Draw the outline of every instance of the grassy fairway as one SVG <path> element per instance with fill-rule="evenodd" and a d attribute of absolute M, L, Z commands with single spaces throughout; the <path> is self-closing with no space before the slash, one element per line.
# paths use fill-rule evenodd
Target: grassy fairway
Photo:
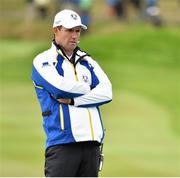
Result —
<path fill-rule="evenodd" d="M 97 59 L 100 64 L 107 73 L 113 84 L 113 101 L 109 104 L 101 108 L 106 132 L 104 148 L 105 160 L 104 168 L 100 175 L 103 176 L 180 176 L 180 102 L 180 54 L 179 50 L 180 42 L 180 34 L 178 29 L 161 29 L 157 30 L 145 27 L 132 28 L 121 31 L 107 34 L 92 35 L 82 39 L 80 45 Z M 4 41 L 0 43 L 1 85 L 0 145 L 0 176 L 43 176 L 44 152 L 44 135 L 41 124 L 41 117 L 40 108 L 35 96 L 35 93 L 30 79 L 32 59 L 37 53 L 49 47 L 48 43 L 42 42 Z"/>

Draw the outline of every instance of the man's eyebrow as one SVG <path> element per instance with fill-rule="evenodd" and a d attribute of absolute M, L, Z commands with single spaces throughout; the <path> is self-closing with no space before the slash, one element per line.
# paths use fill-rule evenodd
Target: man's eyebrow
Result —
<path fill-rule="evenodd" d="M 80 32 L 81 30 L 82 29 L 78 29 L 70 28 L 72 29 L 68 29 L 66 30 L 72 32 L 73 31 Z"/>

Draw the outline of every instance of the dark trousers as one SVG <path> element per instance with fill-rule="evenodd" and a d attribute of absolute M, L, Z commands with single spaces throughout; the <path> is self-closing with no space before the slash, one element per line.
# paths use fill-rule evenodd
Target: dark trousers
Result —
<path fill-rule="evenodd" d="M 45 176 L 48 177 L 98 177 L 99 161 L 100 153 L 99 144 L 98 142 L 94 142 L 90 141 L 92 142 L 83 142 L 68 144 L 62 145 L 58 145 L 51 147 L 46 150 L 45 157 Z"/>

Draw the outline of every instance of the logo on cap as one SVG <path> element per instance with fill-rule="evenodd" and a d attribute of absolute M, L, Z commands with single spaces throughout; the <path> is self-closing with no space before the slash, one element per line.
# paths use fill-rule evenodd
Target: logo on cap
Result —
<path fill-rule="evenodd" d="M 75 14 L 71 14 L 71 17 L 75 20 L 77 20 L 77 15 Z"/>

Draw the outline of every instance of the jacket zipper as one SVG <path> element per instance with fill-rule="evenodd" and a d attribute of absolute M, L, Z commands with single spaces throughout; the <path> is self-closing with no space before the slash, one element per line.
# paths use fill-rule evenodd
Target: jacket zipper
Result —
<path fill-rule="evenodd" d="M 90 128 L 91 132 L 92 140 L 94 140 L 94 133 L 92 123 L 92 117 L 89 109 L 87 108 L 89 120 Z M 75 69 L 75 67 L 72 63 L 72 65 L 74 72 L 76 80 L 77 82 L 78 80 L 77 73 Z"/>
<path fill-rule="evenodd" d="M 62 106 L 62 104 L 60 104 L 60 130 L 64 131 L 64 116 Z"/>
<path fill-rule="evenodd" d="M 92 140 L 94 140 L 94 133 L 92 123 L 92 119 L 91 114 L 89 109 L 87 108 L 89 118 L 90 128 L 91 132 Z M 60 116 L 61 130 L 64 130 L 64 120 L 62 106 L 60 103 Z M 79 81 L 78 78 L 77 73 L 75 69 L 75 65 L 80 61 L 78 60 L 75 64 L 74 66 L 71 62 L 71 65 L 73 69 L 75 76 L 75 80 L 78 81 Z M 58 54 L 59 53 L 65 58 L 67 57 L 65 56 L 58 50 Z M 68 58 L 67 60 L 69 61 Z M 85 57 L 84 55 L 83 57 Z"/>
<path fill-rule="evenodd" d="M 63 111 L 62 104 L 59 105 L 60 119 L 60 130 L 63 131 L 64 131 L 64 115 Z M 65 57 L 61 52 L 60 50 L 57 50 L 57 53 L 61 55 L 65 58 Z M 56 67 L 58 62 L 57 58 L 56 57 L 57 63 L 56 61 L 55 67 Z M 58 58 L 58 55 L 57 56 Z"/>
<path fill-rule="evenodd" d="M 75 69 L 75 67 L 71 62 L 71 65 L 73 69 L 75 76 L 76 81 L 78 81 L 77 73 Z"/>

